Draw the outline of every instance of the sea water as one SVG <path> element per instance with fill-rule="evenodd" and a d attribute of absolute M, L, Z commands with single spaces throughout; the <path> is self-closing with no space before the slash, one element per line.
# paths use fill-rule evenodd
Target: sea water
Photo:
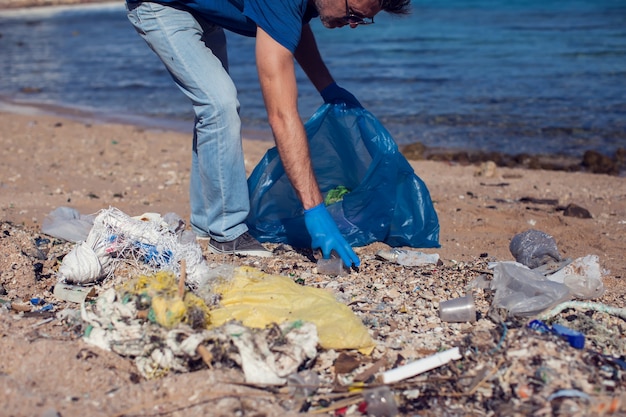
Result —
<path fill-rule="evenodd" d="M 488 150 L 509 153 L 555 153 L 578 156 L 589 148 L 610 155 L 619 147 L 626 147 L 626 2 L 622 0 L 473 0 L 413 0 L 411 16 L 397 17 L 379 13 L 375 25 L 328 30 L 316 20 L 311 23 L 323 56 L 338 83 L 355 94 L 366 108 L 379 118 L 399 144 L 418 142 L 434 147 Z M 0 98 L 6 101 L 28 102 L 83 110 L 102 118 L 190 131 L 192 120 L 190 105 L 174 85 L 162 65 L 129 25 L 122 2 L 96 5 L 0 11 Z M 271 139 L 254 62 L 254 39 L 228 34 L 231 74 L 238 88 L 244 129 Z M 318 94 L 298 69 L 299 111 L 305 121 L 322 103 Z"/>

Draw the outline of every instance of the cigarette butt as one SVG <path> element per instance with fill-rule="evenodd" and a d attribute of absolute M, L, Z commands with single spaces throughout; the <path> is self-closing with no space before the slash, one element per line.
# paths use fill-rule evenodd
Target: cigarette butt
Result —
<path fill-rule="evenodd" d="M 210 368 L 212 368 L 212 362 L 213 356 L 209 350 L 203 345 L 199 344 L 197 348 L 197 352 L 199 353 L 203 360 L 206 365 Z"/>
<path fill-rule="evenodd" d="M 32 310 L 32 306 L 29 304 L 18 304 L 13 302 L 12 304 L 11 302 L 11 309 L 21 312 L 29 312 Z"/>

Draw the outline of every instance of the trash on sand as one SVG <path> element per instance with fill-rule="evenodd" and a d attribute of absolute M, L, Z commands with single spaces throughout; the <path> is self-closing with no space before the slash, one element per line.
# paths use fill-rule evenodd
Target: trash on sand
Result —
<path fill-rule="evenodd" d="M 330 257 L 332 258 L 326 259 L 322 258 L 317 260 L 316 266 L 319 274 L 324 274 L 334 276 L 339 276 L 349 274 L 350 270 L 346 268 L 341 258 Z"/>
<path fill-rule="evenodd" d="M 563 260 L 559 252 L 555 241 L 553 237 L 541 231 L 532 229 L 516 235 L 512 238 L 509 248 L 517 262 L 545 275 L 549 280 L 565 284 L 571 291 L 572 297 L 584 299 L 599 298 L 604 292 L 604 287 L 602 281 L 602 273 L 597 255 L 590 255 L 574 260 Z"/>
<path fill-rule="evenodd" d="M 170 272 L 162 271 L 150 276 L 144 275 L 133 279 L 123 284 L 119 291 L 126 300 L 135 301 L 137 305 L 147 311 L 147 319 L 157 323 L 166 328 L 172 328 L 180 323 L 184 323 L 194 328 L 207 328 L 210 320 L 210 311 L 204 301 L 192 292 L 180 290 L 175 276 Z"/>
<path fill-rule="evenodd" d="M 53 293 L 56 298 L 60 300 L 72 302 L 76 303 L 80 303 L 86 300 L 86 299 L 94 297 L 96 293 L 95 287 L 91 287 L 72 285 L 60 282 L 56 282 Z"/>
<path fill-rule="evenodd" d="M 602 272 L 599 263 L 599 259 L 597 255 L 588 255 L 584 257 L 578 258 L 554 273 L 546 276 L 549 280 L 565 284 L 570 290 L 573 297 L 583 299 L 592 299 L 601 297 L 604 293 L 605 289 L 602 279 Z"/>
<path fill-rule="evenodd" d="M 178 274 L 180 261 L 184 259 L 186 263 L 186 276 L 191 287 L 206 285 L 205 278 L 208 272 L 208 267 L 202 255 L 202 250 L 191 231 L 182 231 L 184 223 L 181 218 L 171 213 L 166 214 L 163 218 L 155 212 L 132 218 L 114 207 L 105 210 L 101 210 L 94 220 L 93 225 L 85 241 L 79 242 L 64 258 L 58 272 L 60 282 L 83 285 L 94 283 L 113 274 L 117 266 L 123 263 L 134 267 L 145 272 L 154 272 L 162 270 L 168 270 Z"/>
<path fill-rule="evenodd" d="M 386 371 L 382 375 L 382 382 L 388 384 L 400 381 L 420 374 L 430 370 L 444 365 L 453 360 L 457 360 L 462 358 L 458 347 L 455 347 L 416 361 L 403 366 Z"/>
<path fill-rule="evenodd" d="M 75 209 L 68 207 L 58 207 L 48 214 L 42 221 L 41 231 L 47 235 L 73 242 L 78 242 L 86 240 L 90 230 L 92 228 L 95 215 L 82 215 Z"/>
<path fill-rule="evenodd" d="M 465 296 L 439 302 L 439 311 L 440 319 L 445 322 L 472 322 L 476 321 L 476 309 L 474 300 L 472 295 L 470 294 Z"/>
<path fill-rule="evenodd" d="M 231 342 L 238 348 L 241 359 L 241 366 L 244 372 L 246 382 L 260 384 L 274 384 L 281 385 L 285 383 L 288 376 L 297 370 L 300 365 L 307 360 L 313 359 L 317 354 L 317 346 L 318 340 L 315 327 L 312 323 L 296 322 L 285 323 L 264 330 L 258 329 L 256 331 L 232 322 L 224 326 L 231 338 Z M 275 345 L 269 344 L 273 340 Z M 234 327 L 237 332 L 232 332 Z"/>
<path fill-rule="evenodd" d="M 222 283 L 215 283 L 213 289 L 215 293 L 220 295 L 219 307 L 211 310 L 211 325 L 218 326 L 233 319 L 240 321 L 246 326 L 254 328 L 264 328 L 273 323 L 302 320 L 316 324 L 320 345 L 326 349 L 359 349 L 362 353 L 369 354 L 374 348 L 375 344 L 363 323 L 348 306 L 337 301 L 332 294 L 321 289 L 298 285 L 288 276 L 270 275 L 249 267 L 240 267 L 234 269 L 232 278 Z"/>
<path fill-rule="evenodd" d="M 369 354 L 375 345 L 362 321 L 346 306 L 336 301 L 332 294 L 320 289 L 300 286 L 287 277 L 268 275 L 252 268 L 229 268 L 218 268 L 220 272 L 211 275 L 213 280 L 210 294 L 219 299 L 219 305 L 209 309 L 204 299 L 176 284 L 176 276 L 168 270 L 137 277 L 116 288 L 107 290 L 91 304 L 83 302 L 81 306 L 81 318 L 89 324 L 83 338 L 89 343 L 125 356 L 133 357 L 140 372 L 147 378 L 160 376 L 170 371 L 186 372 L 198 366 L 198 359 L 235 361 L 241 366 L 248 383 L 283 384 L 287 376 L 297 371 L 302 362 L 315 357 L 318 344 L 328 349 L 357 349 Z M 232 354 L 232 346 L 236 348 L 236 358 L 223 356 Z M 185 279 L 181 273 L 179 284 Z"/>
<path fill-rule="evenodd" d="M 417 251 L 398 249 L 394 249 L 387 250 L 379 250 L 376 254 L 376 256 L 384 260 L 406 266 L 416 266 L 428 264 L 437 264 L 439 260 L 439 254 L 428 254 L 423 252 Z"/>
<path fill-rule="evenodd" d="M 569 300 L 571 296 L 569 288 L 563 284 L 548 280 L 541 274 L 535 272 L 522 265 L 508 262 L 500 262 L 493 265 L 494 275 L 490 288 L 496 291 L 491 306 L 506 309 L 512 316 L 533 316 L 562 302 Z"/>
<path fill-rule="evenodd" d="M 303 399 L 312 395 L 317 391 L 321 384 L 319 375 L 315 372 L 310 370 L 306 370 L 288 375 L 286 379 L 289 390 L 289 395 L 297 399 Z"/>
<path fill-rule="evenodd" d="M 583 349 L 585 342 L 585 336 L 579 332 L 558 324 L 553 324 L 551 327 L 542 321 L 538 320 L 532 320 L 528 325 L 528 327 L 534 330 L 538 331 L 542 333 L 552 333 L 561 337 L 568 341 L 571 346 L 577 349 Z"/>
<path fill-rule="evenodd" d="M 133 300 L 125 291 L 119 294 L 113 289 L 108 289 L 92 304 L 81 303 L 81 318 L 89 324 L 82 339 L 88 343 L 134 359 L 139 372 L 148 379 L 163 376 L 170 372 L 189 372 L 203 365 L 200 359 L 226 363 L 237 363 L 244 371 L 246 382 L 264 384 L 284 384 L 287 376 L 297 371 L 300 365 L 316 356 L 318 339 L 314 324 L 301 322 L 288 322 L 262 329 L 251 329 L 233 321 L 212 329 L 194 329 L 188 325 L 180 323 L 172 329 L 168 329 L 141 316 L 137 305 L 142 303 L 141 296 Z"/>
<path fill-rule="evenodd" d="M 539 230 L 531 229 L 518 234 L 513 237 L 510 243 L 509 248 L 516 261 L 532 269 L 540 266 L 552 261 L 561 261 L 561 256 L 559 252 L 555 241 L 553 237 Z"/>
<path fill-rule="evenodd" d="M 602 280 L 603 273 L 600 268 L 598 256 L 593 254 L 560 264 L 562 267 L 553 273 L 544 273 L 541 267 L 530 269 L 521 263 L 511 262 L 492 262 L 488 266 L 494 270 L 494 276 L 490 285 L 491 289 L 496 291 L 493 303 L 494 307 L 507 309 L 511 315 L 526 316 L 535 315 L 573 298 L 587 299 L 601 297 L 605 290 Z"/>
<path fill-rule="evenodd" d="M 365 402 L 365 406 L 364 415 L 376 417 L 394 417 L 398 415 L 398 407 L 392 391 L 388 386 L 382 386 L 367 390 L 365 390 L 362 395 Z"/>
<path fill-rule="evenodd" d="M 614 315 L 626 320 L 626 308 L 613 307 L 602 303 L 598 303 L 583 301 L 566 301 L 543 313 L 537 318 L 541 320 L 547 320 L 559 314 L 566 309 L 587 310 L 591 310 L 605 313 L 610 315 Z"/>
<path fill-rule="evenodd" d="M 565 397 L 571 397 L 580 398 L 588 401 L 592 398 L 587 394 L 579 390 L 571 389 L 563 389 L 557 391 L 550 395 L 547 399 L 548 401 L 552 401 L 555 399 Z"/>

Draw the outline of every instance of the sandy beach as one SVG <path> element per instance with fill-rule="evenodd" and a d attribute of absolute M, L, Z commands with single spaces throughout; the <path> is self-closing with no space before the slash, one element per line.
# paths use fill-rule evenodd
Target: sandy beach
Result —
<path fill-rule="evenodd" d="M 555 416 L 626 415 L 626 373 L 617 358 L 624 359 L 626 322 L 623 316 L 600 311 L 567 309 L 551 318 L 551 322 L 563 324 L 586 334 L 586 348 L 578 351 L 561 339 L 529 330 L 525 319 L 501 317 L 491 307 L 493 291 L 472 284 L 493 278 L 487 263 L 514 260 L 508 246 L 514 235 L 535 228 L 553 237 L 563 258 L 575 259 L 597 254 L 606 292 L 592 301 L 609 308 L 626 309 L 626 182 L 624 177 L 578 171 L 508 168 L 488 162 L 409 160 L 410 164 L 429 189 L 440 221 L 440 248 L 408 248 L 439 255 L 439 264 L 414 267 L 395 264 L 376 257 L 377 251 L 390 249 L 380 242 L 354 249 L 363 262 L 360 270 L 338 277 L 320 274 L 310 254 L 284 245 L 266 244 L 275 256 L 267 259 L 218 256 L 202 250 L 208 265 L 248 266 L 269 275 L 287 276 L 305 287 L 323 289 L 351 310 L 363 323 L 376 346 L 369 355 L 350 350 L 319 349 L 317 358 L 300 367 L 320 375 L 319 389 L 304 400 L 285 387 L 247 384 L 237 361 L 217 361 L 190 372 L 164 372 L 163 377 L 147 378 L 139 372 L 134 359 L 85 343 L 86 325 L 66 319 L 81 306 L 54 297 L 58 269 L 74 244 L 42 234 L 41 226 L 46 216 L 58 207 L 70 207 L 88 215 L 113 206 L 130 215 L 175 213 L 187 222 L 191 134 L 111 122 L 61 109 L 4 102 L 0 104 L 0 341 L 0 393 L 1 415 L 55 417 L 81 416 L 281 416 L 309 414 L 351 416 L 365 416 L 361 390 L 379 387 L 381 372 L 458 346 L 463 359 L 407 381 L 389 385 L 400 415 L 440 416 L 445 415 L 534 415 Z M 439 318 L 439 302 L 466 294 L 473 293 L 478 314 L 475 323 L 448 323 Z M 248 175 L 274 142 L 244 138 L 243 144 Z M 87 0 L 7 0 L 0 8 L 79 4 L 92 2 Z M 111 280 L 95 285 L 96 296 L 115 286 Z M 119 275 L 117 283 L 130 277 Z"/>
<path fill-rule="evenodd" d="M 514 234 L 536 228 L 553 236 L 563 257 L 576 258 L 591 254 L 599 255 L 606 292 L 599 302 L 624 308 L 626 259 L 626 182 L 623 178 L 597 174 L 503 168 L 428 161 L 411 161 L 411 165 L 429 188 L 439 217 L 441 248 L 425 250 L 440 255 L 442 263 L 436 272 L 393 266 L 376 259 L 375 252 L 385 246 L 376 243 L 356 250 L 363 261 L 362 269 L 345 277 L 329 278 L 316 273 L 315 264 L 300 253 L 269 244 L 277 255 L 270 261 L 240 258 L 226 259 L 205 254 L 210 261 L 252 266 L 268 273 L 300 277 L 306 284 L 326 288 L 338 297 L 348 289 L 357 299 L 371 292 L 373 282 L 389 281 L 374 297 L 394 306 L 388 316 L 405 325 L 369 329 L 380 345 L 376 354 L 383 358 L 399 351 L 385 347 L 392 340 L 402 340 L 412 335 L 420 337 L 402 348 L 405 359 L 416 359 L 440 345 L 454 345 L 481 326 L 441 323 L 437 317 L 437 301 L 462 294 L 462 288 L 475 278 L 488 260 L 513 260 L 508 246 Z M 2 156 L 0 164 L 0 209 L 4 233 L 0 242 L 0 282 L 5 302 L 38 298 L 55 300 L 51 293 L 62 257 L 72 248 L 53 240 L 45 260 L 32 254 L 32 243 L 46 237 L 39 232 L 44 217 L 57 207 L 69 206 L 86 215 L 113 206 L 130 215 L 173 212 L 188 220 L 189 135 L 51 114 L 42 110 L 18 106 L 0 113 Z M 276 394 L 225 382 L 242 380 L 238 370 L 231 367 L 172 375 L 162 379 L 147 381 L 138 376 L 132 361 L 85 344 L 79 336 L 57 320 L 40 326 L 38 315 L 22 317 L 23 313 L 3 310 L 0 329 L 4 352 L 0 360 L 1 400 L 10 416 L 57 415 L 151 415 L 161 409 L 165 415 L 231 415 L 239 409 L 239 415 L 284 415 L 298 411 L 278 404 Z M 251 171 L 272 142 L 245 139 L 246 168 Z M 416 306 L 425 300 L 400 287 L 427 279 L 432 290 L 426 311 Z M 590 218 L 576 217 L 577 210 L 566 209 L 573 204 L 588 210 Z M 486 296 L 479 304 L 485 327 L 489 300 Z M 480 410 L 486 398 L 465 400 Z M 335 368 L 321 359 L 317 365 L 332 373 Z M 213 383 L 221 383 L 223 389 L 215 391 L 205 389 Z M 56 310 L 77 307 L 56 301 Z M 620 381 L 613 394 L 624 393 Z M 213 404 L 219 404 L 219 412 L 214 414 Z M 336 359 L 337 352 L 323 353 Z"/>
<path fill-rule="evenodd" d="M 112 206 L 134 215 L 149 211 L 161 213 L 174 212 L 188 219 L 189 134 L 124 125 L 102 123 L 94 119 L 78 121 L 70 113 L 66 117 L 49 115 L 49 110 L 16 105 L 11 113 L 0 113 L 3 142 L 1 172 L 3 192 L 0 199 L 3 220 L 36 228 L 48 213 L 59 206 L 72 206 L 85 215 Z M 487 164 L 467 165 L 422 160 L 410 161 L 416 173 L 428 186 L 440 220 L 442 246 L 439 251 L 444 258 L 460 260 L 486 253 L 499 259 L 511 258 L 508 246 L 512 236 L 527 229 L 538 229 L 554 236 L 564 256 L 573 258 L 596 252 L 601 258 L 603 267 L 619 278 L 626 267 L 623 255 L 626 247 L 626 181 L 621 177 L 598 174 L 491 167 Z M 249 174 L 273 142 L 244 139 L 247 173 Z M 587 209 L 592 218 L 564 216 L 564 209 L 571 204 Z"/>

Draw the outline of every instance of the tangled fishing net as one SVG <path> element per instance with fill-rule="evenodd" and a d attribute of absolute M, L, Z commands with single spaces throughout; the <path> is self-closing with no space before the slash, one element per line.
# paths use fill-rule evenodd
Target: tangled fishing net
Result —
<path fill-rule="evenodd" d="M 60 282 L 83 285 L 90 284 L 111 277 L 117 268 L 123 264 L 131 267 L 142 273 L 152 273 L 162 271 L 170 271 L 176 275 L 181 275 L 181 261 L 185 260 L 186 283 L 193 289 L 204 285 L 208 275 L 208 267 L 202 255 L 202 250 L 191 231 L 184 231 L 184 221 L 174 213 L 169 213 L 162 217 L 158 214 L 150 213 L 135 217 L 131 217 L 116 208 L 108 208 L 100 211 L 95 218 L 86 240 L 79 242 L 64 258 L 58 272 Z"/>

